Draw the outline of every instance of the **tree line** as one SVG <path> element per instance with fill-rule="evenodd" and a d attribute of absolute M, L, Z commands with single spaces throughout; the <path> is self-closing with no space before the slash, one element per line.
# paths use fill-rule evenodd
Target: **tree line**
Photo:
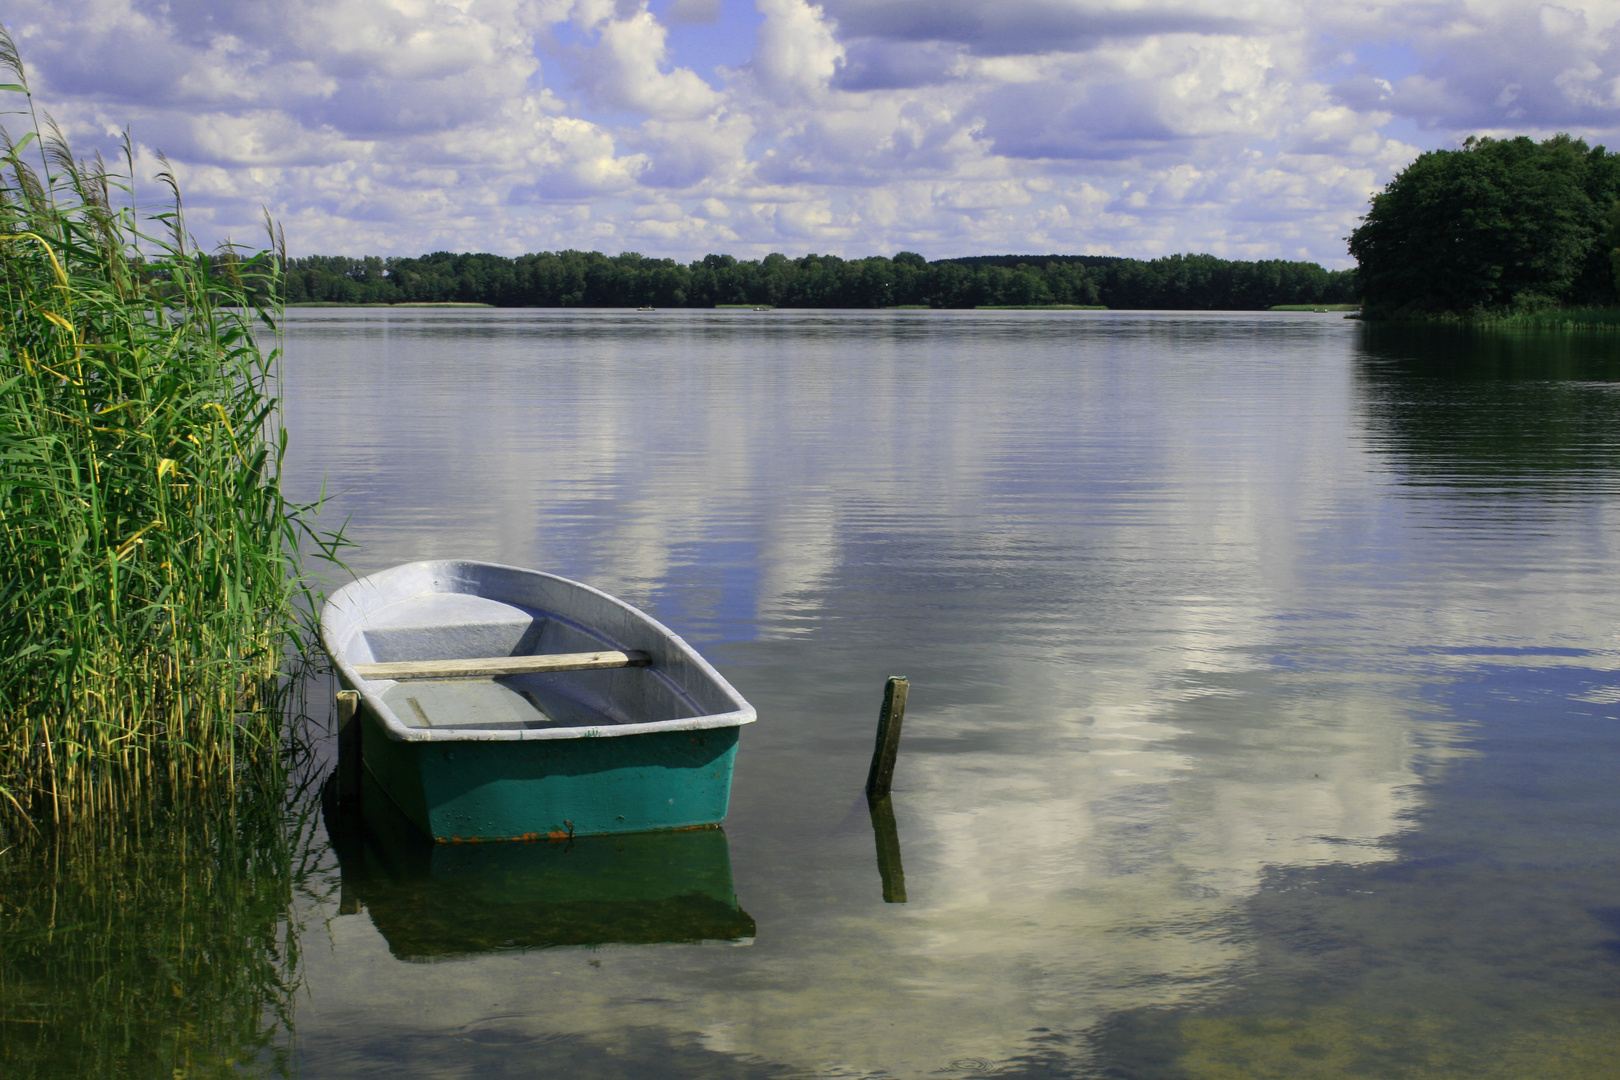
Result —
<path fill-rule="evenodd" d="M 1430 151 L 1419 156 L 1372 199 L 1369 211 L 1349 239 L 1349 251 L 1357 260 L 1366 318 L 1492 317 L 1574 306 L 1605 306 L 1620 303 L 1620 155 L 1561 134 L 1538 143 L 1529 138 L 1468 138 L 1460 149 Z"/>
<path fill-rule="evenodd" d="M 411 259 L 312 255 L 286 261 L 283 299 L 288 303 L 482 303 L 505 307 L 707 307 L 733 305 L 815 308 L 848 308 L 1072 305 L 1132 309 L 1257 310 L 1288 304 L 1320 305 L 1355 302 L 1359 296 L 1355 271 L 1328 270 L 1315 263 L 1276 260 L 1231 261 L 1204 254 L 1177 255 L 1149 260 L 1098 256 L 987 256 L 929 261 L 914 252 L 854 259 L 812 253 L 795 259 L 779 253 L 749 261 L 715 253 L 685 264 L 629 252 L 610 256 L 600 252 L 567 250 L 508 257 L 493 254 L 436 252 Z"/>

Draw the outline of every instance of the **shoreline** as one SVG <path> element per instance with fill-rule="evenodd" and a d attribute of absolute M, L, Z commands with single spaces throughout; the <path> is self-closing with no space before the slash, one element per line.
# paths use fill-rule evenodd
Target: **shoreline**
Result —
<path fill-rule="evenodd" d="M 654 307 L 625 305 L 611 306 L 574 305 L 501 305 L 479 302 L 365 302 L 304 301 L 283 304 L 284 309 L 341 308 L 403 309 L 426 308 L 467 308 L 520 311 L 608 311 L 643 312 L 744 311 L 837 311 L 860 312 L 891 311 L 930 311 L 953 312 L 978 311 L 1050 311 L 1240 313 L 1290 312 L 1298 313 L 1360 312 L 1360 305 L 1284 305 L 1261 308 L 1112 308 L 1102 305 L 1039 304 L 1021 305 L 977 305 L 970 307 L 933 307 L 926 305 L 893 305 L 878 307 L 789 307 L 760 304 L 718 304 L 710 306 L 682 306 Z M 1620 310 L 1615 317 L 1620 322 Z"/>
<path fill-rule="evenodd" d="M 1370 324 L 1395 324 L 1468 328 L 1550 330 L 1597 330 L 1620 331 L 1620 306 L 1590 306 L 1552 309 L 1537 312 L 1463 315 L 1452 313 L 1397 316 L 1359 316 Z"/>
<path fill-rule="evenodd" d="M 426 301 L 393 303 L 381 302 L 302 301 L 283 304 L 284 308 L 353 308 L 357 307 L 380 308 L 495 308 L 498 305 L 482 302 L 438 302 Z"/>

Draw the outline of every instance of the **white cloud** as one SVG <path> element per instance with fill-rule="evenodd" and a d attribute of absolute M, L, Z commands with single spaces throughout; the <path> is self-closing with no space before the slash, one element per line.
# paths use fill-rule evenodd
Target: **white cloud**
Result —
<path fill-rule="evenodd" d="M 532 185 L 515 189 L 521 194 L 544 200 L 572 200 L 621 191 L 631 186 L 636 176 L 647 167 L 646 159 L 642 155 L 616 156 L 612 135 L 585 121 L 564 117 L 543 117 L 535 121 L 533 127 L 536 142 L 527 149 L 526 162 L 534 168 Z"/>
<path fill-rule="evenodd" d="M 186 177 L 194 227 L 248 236 L 263 204 L 285 219 L 294 250 L 414 253 L 433 247 L 506 251 L 615 243 L 632 238 L 648 253 L 693 257 L 724 243 L 738 256 L 810 249 L 856 255 L 907 247 L 932 256 L 1025 250 L 1150 254 L 1195 248 L 1233 255 L 1305 256 L 1344 265 L 1343 239 L 1373 191 L 1417 152 L 1477 133 L 1547 135 L 1560 130 L 1620 145 L 1620 4 L 1515 0 L 1369 1 L 1329 8 L 1291 0 L 756 0 L 752 18 L 713 0 L 502 0 L 264 0 L 250 5 L 191 0 L 14 0 L 5 17 L 31 66 L 37 95 L 87 151 L 129 124 L 143 152 L 163 147 Z M 633 207 L 680 204 L 679 217 L 635 218 Z M 694 34 L 711 35 L 716 52 L 692 51 Z"/>
<path fill-rule="evenodd" d="M 754 121 L 742 111 L 712 115 L 698 120 L 649 120 L 628 140 L 648 153 L 651 164 L 641 181 L 652 188 L 683 188 L 697 186 L 722 189 L 735 182 L 745 172 L 747 147 L 755 134 Z"/>
<path fill-rule="evenodd" d="M 752 64 L 752 71 L 759 84 L 775 97 L 784 98 L 812 95 L 827 88 L 845 55 L 820 7 L 801 0 L 758 0 L 757 5 L 765 19 L 757 34 L 757 45 Z"/>
<path fill-rule="evenodd" d="M 721 103 L 721 97 L 689 68 L 662 69 L 667 65 L 667 30 L 647 9 L 644 0 L 626 15 L 592 0 L 582 0 L 577 18 L 582 25 L 599 36 L 596 44 L 575 57 L 576 79 L 592 99 L 607 108 L 628 111 L 662 119 L 693 118 L 712 111 Z"/>
<path fill-rule="evenodd" d="M 1452 132 L 1499 131 L 1547 131 L 1566 128 L 1614 132 L 1620 115 L 1620 7 L 1608 2 L 1551 4 L 1458 0 L 1437 6 L 1378 5 L 1361 11 L 1327 13 L 1325 24 L 1371 51 L 1396 41 L 1418 61 L 1418 71 L 1388 80 L 1375 71 L 1360 71 L 1339 96 L 1346 105 L 1366 108 L 1369 85 L 1382 87 L 1382 106 L 1427 128 Z"/>

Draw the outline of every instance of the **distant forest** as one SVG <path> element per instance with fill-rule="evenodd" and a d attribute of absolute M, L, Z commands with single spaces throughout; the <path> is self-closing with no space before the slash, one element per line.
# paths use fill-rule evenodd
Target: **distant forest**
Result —
<path fill-rule="evenodd" d="M 615 255 L 568 250 L 517 256 L 438 252 L 415 258 L 308 256 L 287 261 L 285 302 L 374 303 L 471 302 L 506 307 L 704 307 L 736 305 L 808 308 L 972 307 L 1035 305 L 1095 305 L 1126 309 L 1261 310 L 1284 304 L 1320 305 L 1355 302 L 1359 296 L 1355 271 L 1330 271 L 1315 263 L 1282 261 L 1232 261 L 1195 253 L 1148 260 L 1098 256 L 987 256 L 929 261 L 912 252 L 851 260 L 814 253 L 795 259 L 776 253 L 756 261 L 712 254 L 688 264 L 629 253 Z"/>

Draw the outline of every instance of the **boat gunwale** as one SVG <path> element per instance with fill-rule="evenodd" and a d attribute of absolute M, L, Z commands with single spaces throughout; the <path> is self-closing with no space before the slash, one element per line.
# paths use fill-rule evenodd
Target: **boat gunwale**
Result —
<path fill-rule="evenodd" d="M 463 742 L 553 740 L 622 737 L 654 733 L 738 727 L 755 721 L 758 713 L 696 649 L 661 622 L 632 605 L 589 584 L 539 570 L 479 560 L 450 558 L 421 560 L 396 565 L 351 581 L 331 596 L 323 607 L 320 622 L 321 644 L 338 672 L 343 687 L 356 690 L 390 740 L 406 742 Z M 358 674 L 343 650 L 333 647 L 328 616 L 331 611 L 346 619 L 365 625 L 338 602 L 347 596 L 352 599 L 380 575 L 440 568 L 475 567 L 543 578 L 586 592 L 621 609 L 659 634 L 670 650 L 676 651 L 704 677 L 710 680 L 722 695 L 741 706 L 726 712 L 640 723 L 512 730 L 448 727 L 416 728 L 405 725 L 381 696 L 396 680 L 369 681 Z"/>

